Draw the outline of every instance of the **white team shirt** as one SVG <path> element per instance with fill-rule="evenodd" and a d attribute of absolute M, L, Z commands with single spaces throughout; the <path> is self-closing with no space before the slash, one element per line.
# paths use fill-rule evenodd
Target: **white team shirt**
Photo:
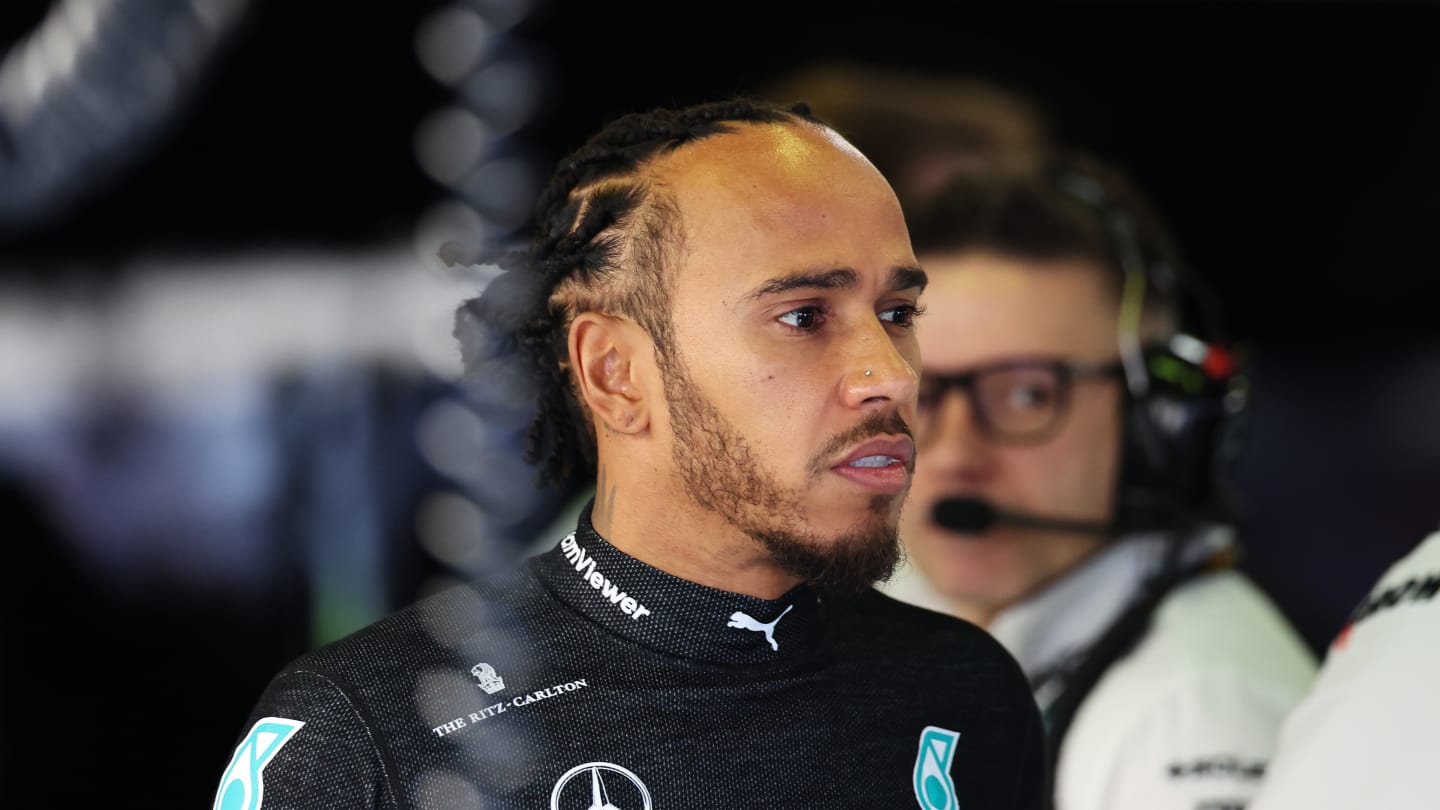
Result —
<path fill-rule="evenodd" d="M 1440 807 L 1440 533 L 1436 533 L 1387 571 L 1331 647 L 1314 688 L 1283 725 L 1278 754 L 1254 810 L 1350 810 L 1355 807 L 1382 810 L 1433 810 Z"/>
<path fill-rule="evenodd" d="M 1079 708 L 1059 753 L 1055 786 L 1057 810 L 1239 810 L 1254 795 L 1271 756 L 1283 718 L 1302 698 L 1314 677 L 1315 663 L 1307 648 L 1267 598 L 1238 571 L 1208 572 L 1179 586 L 1160 603 L 1149 630 L 1133 650 L 1108 669 Z M 1161 565 L 1165 545 L 1158 537 L 1123 537 L 1035 596 L 1000 613 L 989 629 L 1015 656 L 1030 679 L 1042 711 L 1061 694 L 1064 673 L 1141 594 L 1145 581 Z M 920 572 L 907 564 L 883 590 L 893 597 L 942 611 L 946 602 Z M 1215 528 L 1188 541 L 1183 559 L 1201 560 L 1233 542 L 1228 530 Z"/>

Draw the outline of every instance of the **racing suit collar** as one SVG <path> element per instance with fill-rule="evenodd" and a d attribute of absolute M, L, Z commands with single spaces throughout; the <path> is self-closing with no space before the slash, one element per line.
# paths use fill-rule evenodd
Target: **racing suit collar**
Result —
<path fill-rule="evenodd" d="M 797 660 L 813 652 L 825 635 L 827 623 L 821 599 L 814 589 L 801 585 L 772 601 L 711 588 L 668 574 L 617 549 L 594 531 L 588 505 L 582 512 L 576 530 L 552 550 L 534 558 L 534 572 L 560 600 L 607 631 L 663 653 L 716 664 L 745 665 Z"/>

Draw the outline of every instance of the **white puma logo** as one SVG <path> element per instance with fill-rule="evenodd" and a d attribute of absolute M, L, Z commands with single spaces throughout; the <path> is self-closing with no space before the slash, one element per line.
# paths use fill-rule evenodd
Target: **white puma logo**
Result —
<path fill-rule="evenodd" d="M 745 613 L 738 611 L 731 615 L 726 627 L 745 629 L 763 633 L 773 650 L 778 651 L 778 645 L 773 636 L 774 628 L 782 618 L 793 608 L 793 604 L 786 607 L 776 619 L 768 623 L 762 623 Z"/>

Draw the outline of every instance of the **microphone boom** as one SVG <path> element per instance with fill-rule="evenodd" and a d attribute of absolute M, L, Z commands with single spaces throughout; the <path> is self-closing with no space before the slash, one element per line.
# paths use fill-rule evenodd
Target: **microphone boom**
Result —
<path fill-rule="evenodd" d="M 1112 530 L 1111 524 L 1104 522 L 1055 518 L 1009 511 L 999 510 L 981 499 L 961 497 L 943 499 L 935 504 L 932 514 L 932 521 L 944 529 L 963 534 L 980 534 L 997 524 L 1023 528 L 1040 529 L 1081 534 L 1109 534 Z"/>

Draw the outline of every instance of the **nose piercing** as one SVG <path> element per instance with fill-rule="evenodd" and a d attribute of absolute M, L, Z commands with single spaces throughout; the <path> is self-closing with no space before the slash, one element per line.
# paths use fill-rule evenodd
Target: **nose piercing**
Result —
<path fill-rule="evenodd" d="M 863 376 L 870 377 L 872 373 L 871 370 L 866 370 Z"/>

